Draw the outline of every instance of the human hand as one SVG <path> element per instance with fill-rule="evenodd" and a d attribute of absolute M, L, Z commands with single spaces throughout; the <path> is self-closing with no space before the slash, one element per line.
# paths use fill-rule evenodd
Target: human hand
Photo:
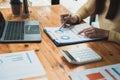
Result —
<path fill-rule="evenodd" d="M 91 28 L 87 28 L 79 32 L 78 34 L 80 34 L 84 33 L 85 36 L 91 38 L 108 38 L 109 32 L 109 31 L 101 29 L 100 29 L 93 27 L 89 27 Z"/>
<path fill-rule="evenodd" d="M 64 27 L 68 27 L 72 25 L 77 23 L 79 20 L 77 16 L 73 16 L 70 14 L 62 14 L 64 15 L 60 15 L 61 19 L 61 23 L 64 23 L 66 20 L 66 24 L 65 22 Z"/>

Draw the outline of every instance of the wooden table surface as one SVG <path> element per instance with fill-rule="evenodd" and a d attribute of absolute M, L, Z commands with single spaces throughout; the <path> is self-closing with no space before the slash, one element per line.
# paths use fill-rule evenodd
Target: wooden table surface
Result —
<path fill-rule="evenodd" d="M 39 43 L 10 43 L 8 44 L 0 43 L 0 54 L 2 54 L 12 52 L 16 52 L 30 50 L 35 50 L 39 59 L 43 65 L 44 68 L 46 72 L 46 75 L 42 76 L 42 77 L 47 77 L 48 79 L 49 80 L 70 80 L 69 75 L 68 75 L 70 71 L 74 71 L 80 69 L 78 70 L 83 70 L 91 68 L 99 67 L 108 65 L 118 63 L 120 63 L 120 45 L 118 45 L 118 44 L 106 41 L 100 41 L 83 43 L 71 45 L 66 46 L 56 47 L 54 44 L 44 32 L 43 29 L 46 26 L 50 26 L 54 27 L 56 26 L 60 26 L 60 14 L 69 13 L 69 11 L 62 6 L 60 5 L 56 5 L 52 6 L 48 6 L 32 7 L 30 9 L 30 17 L 26 19 L 22 19 L 22 18 L 18 16 L 19 17 L 12 16 L 12 13 L 10 8 L 4 9 L 0 9 L 4 15 L 4 18 L 7 20 L 39 20 L 42 34 L 42 41 Z M 96 51 L 99 55 L 101 55 L 103 59 L 100 61 L 87 64 L 81 65 L 75 65 L 68 63 L 64 57 L 62 55 L 60 51 L 63 49 L 67 49 L 76 48 L 74 47 L 78 47 L 80 48 L 85 47 L 89 47 Z M 36 76 L 38 77 L 34 77 L 26 79 L 24 80 L 30 80 L 38 78 L 42 78 L 41 77 L 41 76 Z"/>

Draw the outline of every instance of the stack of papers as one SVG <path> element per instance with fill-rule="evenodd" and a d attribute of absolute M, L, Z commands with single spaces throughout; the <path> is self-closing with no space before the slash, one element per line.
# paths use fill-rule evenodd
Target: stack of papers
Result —
<path fill-rule="evenodd" d="M 8 53 L 4 54 L 0 54 L 0 80 L 14 80 L 28 78 L 38 76 L 42 76 L 46 74 L 46 73 L 42 65 L 35 52 L 33 51 L 24 51 L 24 52 Z"/>

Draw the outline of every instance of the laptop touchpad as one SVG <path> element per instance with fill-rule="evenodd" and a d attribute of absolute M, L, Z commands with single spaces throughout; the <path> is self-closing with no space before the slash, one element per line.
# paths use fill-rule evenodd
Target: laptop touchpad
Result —
<path fill-rule="evenodd" d="M 25 32 L 24 30 L 25 34 L 39 34 L 40 32 L 39 26 L 37 25 L 25 25 Z"/>

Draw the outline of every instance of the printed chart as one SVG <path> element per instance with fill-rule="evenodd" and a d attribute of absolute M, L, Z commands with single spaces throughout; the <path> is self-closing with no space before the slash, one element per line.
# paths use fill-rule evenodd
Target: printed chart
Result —
<path fill-rule="evenodd" d="M 35 76 L 41 76 L 45 75 L 46 72 L 45 71 L 41 63 L 37 57 L 36 53 L 33 51 L 24 51 L 24 52 L 8 53 L 4 54 L 0 54 L 0 79 L 3 80 L 16 80 L 20 79 L 29 78 Z"/>
<path fill-rule="evenodd" d="M 80 71 L 71 72 L 70 75 L 72 79 L 73 80 L 120 80 L 120 64 L 113 64 L 115 65 L 111 65 L 97 68 L 89 69 L 81 71 L 79 70 Z"/>

